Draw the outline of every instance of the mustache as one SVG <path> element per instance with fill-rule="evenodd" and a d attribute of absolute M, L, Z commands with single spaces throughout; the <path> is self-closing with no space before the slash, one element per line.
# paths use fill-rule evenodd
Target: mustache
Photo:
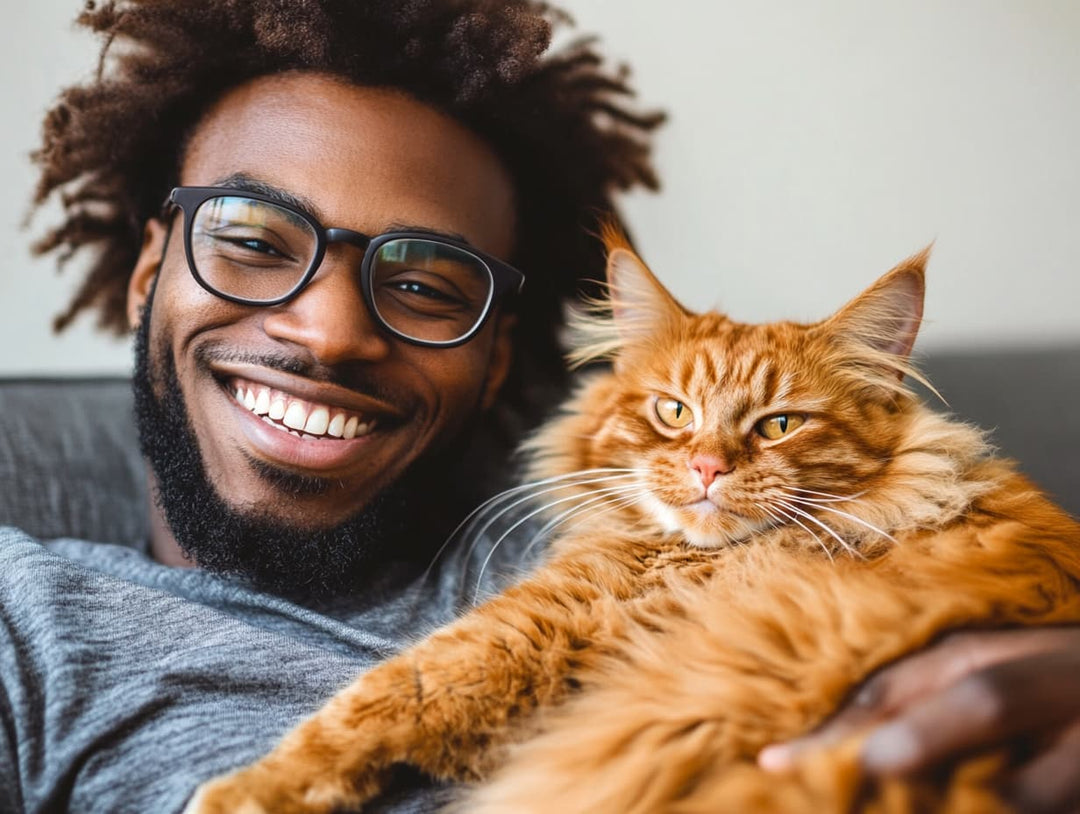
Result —
<path fill-rule="evenodd" d="M 371 398 L 401 407 L 412 405 L 413 397 L 397 388 L 390 386 L 372 374 L 365 363 L 350 363 L 342 365 L 325 365 L 304 357 L 278 352 L 259 352 L 243 351 L 212 345 L 204 345 L 195 349 L 194 358 L 201 368 L 207 369 L 214 363 L 226 363 L 247 364 L 266 368 L 306 378 L 316 382 L 336 385 Z"/>

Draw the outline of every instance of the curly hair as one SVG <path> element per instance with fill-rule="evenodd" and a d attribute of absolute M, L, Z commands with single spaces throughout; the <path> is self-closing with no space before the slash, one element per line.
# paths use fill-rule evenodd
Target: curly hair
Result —
<path fill-rule="evenodd" d="M 649 137 L 664 115 L 632 111 L 625 69 L 607 70 L 591 39 L 579 39 L 558 52 L 547 54 L 554 29 L 570 23 L 569 16 L 541 2 L 518 0 L 112 0 L 99 5 L 89 0 L 77 21 L 105 38 L 95 80 L 65 89 L 44 121 L 42 147 L 33 156 L 41 171 L 34 199 L 35 207 L 58 195 L 65 217 L 34 246 L 36 254 L 57 253 L 61 267 L 78 251 L 89 247 L 94 253 L 73 299 L 53 324 L 59 332 L 84 310 L 97 310 L 99 326 L 119 334 L 127 330 L 125 306 L 127 282 L 140 248 L 143 224 L 155 215 L 178 176 L 186 140 L 206 110 L 227 90 L 257 76 L 292 70 L 324 72 L 357 84 L 397 88 L 457 119 L 492 146 L 515 181 L 519 212 L 514 264 L 527 274 L 527 293 L 520 301 L 515 363 L 503 395 L 527 415 L 537 382 L 547 389 L 565 380 L 557 340 L 562 300 L 602 274 L 602 249 L 591 233 L 600 217 L 614 217 L 613 192 L 639 185 L 655 189 L 658 183 L 649 158 Z"/>

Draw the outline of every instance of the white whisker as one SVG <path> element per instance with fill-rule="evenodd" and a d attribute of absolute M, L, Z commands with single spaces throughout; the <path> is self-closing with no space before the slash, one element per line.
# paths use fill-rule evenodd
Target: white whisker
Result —
<path fill-rule="evenodd" d="M 779 525 L 783 525 L 789 518 L 785 516 L 779 516 L 773 508 L 766 504 L 759 503 L 755 503 L 756 507 L 761 509 L 767 513 L 773 521 L 772 529 Z"/>
<path fill-rule="evenodd" d="M 778 507 L 773 506 L 771 510 L 767 507 L 762 507 L 769 511 L 774 510 L 789 521 L 794 523 L 812 536 L 818 543 L 831 561 L 835 561 L 833 556 L 828 547 L 814 531 L 799 521 L 797 517 L 788 514 Z"/>
<path fill-rule="evenodd" d="M 516 529 L 533 517 L 557 505 L 572 500 L 577 500 L 589 495 L 614 494 L 630 489 L 632 485 L 623 485 L 597 490 L 592 490 L 585 495 L 571 495 L 548 503 L 527 513 L 513 524 L 497 538 L 482 563 L 478 577 L 474 595 L 474 604 L 479 595 L 483 576 L 487 566 L 495 552 L 504 540 Z M 481 531 L 473 542 L 470 552 L 474 549 L 476 542 L 483 536 Z M 491 523 L 487 523 L 483 530 L 484 532 Z"/>
<path fill-rule="evenodd" d="M 866 490 L 847 497 L 819 491 L 790 486 L 785 486 L 780 488 L 788 493 L 795 492 L 800 492 L 821 496 L 817 498 L 802 497 L 803 500 L 815 502 L 842 502 L 853 501 L 866 494 Z"/>
<path fill-rule="evenodd" d="M 583 522 L 631 505 L 649 492 L 645 488 L 626 496 L 608 495 L 592 499 L 586 503 L 572 508 L 561 513 L 537 532 L 524 549 L 520 559 L 525 560 L 531 551 L 538 543 L 543 541 L 546 535 L 576 514 L 588 513 L 587 517 L 579 519 L 565 530 L 564 535 Z M 604 507 L 600 510 L 593 513 L 588 512 L 598 501 Z"/>
<path fill-rule="evenodd" d="M 842 547 L 850 553 L 857 556 L 862 557 L 862 555 L 858 552 L 833 529 L 822 521 L 811 514 L 783 500 L 779 500 L 780 505 L 789 511 L 794 513 L 814 523 L 839 542 Z"/>
<path fill-rule="evenodd" d="M 596 468 L 568 473 L 522 484 L 503 491 L 486 500 L 474 509 L 458 524 L 439 548 L 424 574 L 425 580 L 433 567 L 449 545 L 470 522 L 476 522 L 485 513 L 501 503 L 516 495 L 526 491 L 526 495 L 495 514 L 471 543 L 466 556 L 471 555 L 476 543 L 486 529 L 501 515 L 534 498 L 552 491 L 609 480 L 631 477 L 640 470 L 620 468 Z M 605 478 L 591 478 L 596 474 L 606 474 Z M 545 486 L 551 486 L 545 489 L 536 489 Z"/>
<path fill-rule="evenodd" d="M 518 498 L 492 515 L 475 533 L 467 553 L 467 557 L 471 555 L 478 541 L 499 518 L 521 505 L 529 502 L 543 495 L 570 488 L 574 488 L 633 477 L 629 474 L 615 474 L 601 477 L 582 480 L 568 481 L 554 485 L 549 485 L 545 488 L 530 492 Z M 570 498 L 581 497 L 594 493 L 594 490 L 588 490 L 585 495 L 571 495 Z"/>
<path fill-rule="evenodd" d="M 624 499 L 616 494 L 605 494 L 591 498 L 583 503 L 562 512 L 538 530 L 533 540 L 540 538 L 547 534 L 559 525 L 572 514 L 580 512 L 584 510 L 598 502 L 610 501 L 614 498 L 618 500 Z M 640 495 L 645 493 L 645 490 L 640 489 L 633 493 L 635 499 Z M 533 541 L 529 541 L 531 546 Z"/>
<path fill-rule="evenodd" d="M 850 513 L 826 506 L 821 506 L 815 504 L 813 508 L 817 508 L 847 518 L 884 537 L 894 543 L 899 544 L 895 538 L 883 530 L 860 518 Z M 803 502 L 798 498 L 790 498 L 793 502 Z"/>

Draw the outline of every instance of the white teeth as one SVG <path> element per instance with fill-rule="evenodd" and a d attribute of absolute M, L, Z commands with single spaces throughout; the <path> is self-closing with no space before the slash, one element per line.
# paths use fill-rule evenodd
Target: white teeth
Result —
<path fill-rule="evenodd" d="M 307 420 L 303 429 L 307 433 L 313 435 L 322 435 L 327 431 L 329 423 L 329 413 L 327 409 L 322 407 L 317 407 L 310 415 Z"/>
<path fill-rule="evenodd" d="M 286 413 L 286 404 L 285 399 L 281 396 L 276 396 L 270 405 L 268 416 L 272 419 L 281 421 Z"/>
<path fill-rule="evenodd" d="M 256 399 L 254 407 L 254 412 L 258 415 L 266 415 L 270 410 L 270 391 L 264 388 L 260 390 Z"/>
<path fill-rule="evenodd" d="M 299 399 L 292 399 L 286 394 L 275 392 L 266 386 L 237 384 L 234 393 L 236 400 L 246 408 L 273 426 L 301 438 L 312 438 L 327 437 L 351 439 L 370 433 L 377 422 L 373 419 L 363 423 L 358 415 L 349 416 L 337 408 L 315 405 Z"/>
<path fill-rule="evenodd" d="M 343 433 L 346 422 L 346 416 L 342 413 L 337 413 L 331 420 L 326 431 L 328 435 L 339 438 L 343 437 Z"/>
<path fill-rule="evenodd" d="M 300 402 L 296 401 L 291 401 L 282 420 L 287 427 L 298 430 L 303 430 L 307 421 L 307 411 L 304 405 Z"/>

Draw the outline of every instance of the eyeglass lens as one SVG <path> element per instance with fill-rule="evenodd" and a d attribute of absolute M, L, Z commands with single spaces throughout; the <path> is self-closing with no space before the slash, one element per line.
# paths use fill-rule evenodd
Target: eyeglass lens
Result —
<path fill-rule="evenodd" d="M 206 201 L 196 210 L 190 229 L 192 261 L 198 275 L 212 290 L 256 304 L 274 301 L 293 293 L 315 261 L 319 238 L 312 224 L 287 208 L 241 196 L 219 196 Z M 492 275 L 483 260 L 464 249 L 433 239 L 405 237 L 381 241 L 367 261 L 369 265 L 368 285 L 377 318 L 402 335 L 422 341 L 452 342 L 469 334 L 485 314 L 492 296 Z"/>

